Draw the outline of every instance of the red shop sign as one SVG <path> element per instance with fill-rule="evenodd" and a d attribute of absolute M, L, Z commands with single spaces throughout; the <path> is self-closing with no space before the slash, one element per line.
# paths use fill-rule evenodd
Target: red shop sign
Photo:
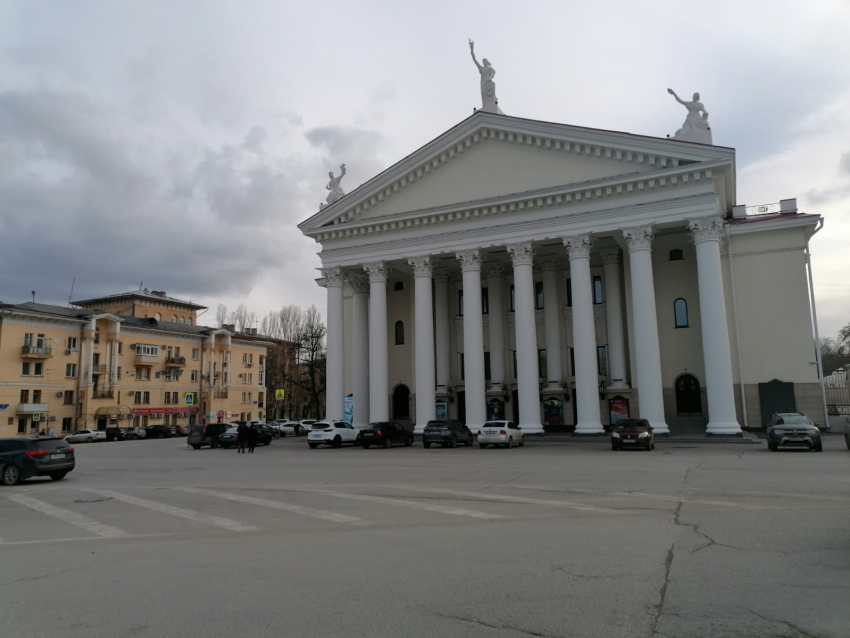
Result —
<path fill-rule="evenodd" d="M 148 407 L 142 408 L 133 408 L 132 413 L 141 415 L 148 414 L 153 414 L 157 413 L 166 414 L 191 413 L 197 413 L 199 408 L 186 406 L 187 407 L 168 407 L 152 408 Z"/>

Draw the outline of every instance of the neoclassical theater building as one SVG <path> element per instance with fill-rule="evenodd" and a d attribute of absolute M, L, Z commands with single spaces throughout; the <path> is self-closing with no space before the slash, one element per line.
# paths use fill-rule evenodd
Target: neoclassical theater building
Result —
<path fill-rule="evenodd" d="M 817 421 L 822 411 L 814 345 L 807 242 L 822 224 L 820 216 L 799 212 L 793 198 L 762 207 L 737 204 L 735 149 L 681 139 L 652 137 L 525 119 L 481 110 L 348 194 L 333 200 L 299 227 L 321 245 L 321 285 L 327 288 L 327 417 L 338 418 L 351 406 L 356 427 L 383 420 L 406 421 L 420 431 L 435 416 L 458 418 L 474 430 L 493 417 L 516 420 L 527 435 L 561 428 L 579 434 L 602 434 L 603 426 L 626 416 L 648 418 L 658 434 L 695 427 L 711 435 L 739 435 L 743 427 L 761 427 L 774 409 L 807 411 Z"/>

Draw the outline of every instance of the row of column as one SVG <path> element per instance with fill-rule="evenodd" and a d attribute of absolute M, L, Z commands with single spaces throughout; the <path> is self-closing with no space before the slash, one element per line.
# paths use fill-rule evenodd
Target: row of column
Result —
<path fill-rule="evenodd" d="M 732 385 L 731 358 L 726 320 L 719 243 L 723 222 L 718 216 L 688 222 L 697 248 L 698 275 L 709 416 L 708 433 L 726 434 L 741 432 L 736 419 Z M 353 310 L 355 425 L 388 420 L 388 351 L 386 309 L 386 288 L 388 269 L 384 261 L 362 265 L 369 281 L 349 276 L 354 291 Z M 448 277 L 443 269 L 432 269 L 430 255 L 408 260 L 414 273 L 416 430 L 435 417 L 436 389 L 445 391 L 449 382 Z M 651 256 L 652 226 L 622 230 L 630 255 L 636 365 L 641 417 L 648 419 L 658 434 L 670 432 L 664 419 L 660 353 Z M 592 282 L 590 267 L 591 236 L 587 234 L 562 238 L 570 260 L 573 297 L 572 316 L 576 376 L 577 434 L 602 434 L 600 413 Z M 533 246 L 531 242 L 506 246 L 513 263 L 518 396 L 522 428 L 526 434 L 541 433 L 533 270 Z M 466 409 L 467 423 L 472 430 L 486 423 L 486 410 L 480 252 L 476 249 L 456 253 L 463 275 L 465 309 L 463 314 Z M 327 418 L 342 418 L 344 409 L 343 320 L 343 274 L 340 268 L 324 271 L 328 293 L 327 378 Z M 606 285 L 609 360 L 612 389 L 625 388 L 625 352 L 619 268 L 619 249 L 602 249 Z M 553 390 L 561 386 L 560 335 L 557 303 L 545 305 L 545 331 L 549 388 Z M 504 372 L 502 322 L 490 322 L 492 385 L 497 388 L 502 385 Z M 545 298 L 557 299 L 556 258 L 541 257 Z M 494 264 L 486 269 L 489 290 L 500 290 L 502 268 Z M 501 296 L 496 293 L 489 298 L 491 315 L 502 317 Z"/>

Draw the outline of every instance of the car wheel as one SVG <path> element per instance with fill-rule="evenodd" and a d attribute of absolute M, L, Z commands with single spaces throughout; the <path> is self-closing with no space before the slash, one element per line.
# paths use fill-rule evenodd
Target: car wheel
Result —
<path fill-rule="evenodd" d="M 367 443 L 363 443 L 362 445 L 363 449 L 369 449 L 371 446 L 371 444 Z"/>
<path fill-rule="evenodd" d="M 92 437 L 88 437 L 86 440 L 87 443 L 91 443 L 93 442 L 93 438 Z"/>
<path fill-rule="evenodd" d="M 222 447 L 225 449 L 229 449 L 231 447 L 230 444 L 221 444 L 221 448 Z"/>
<path fill-rule="evenodd" d="M 456 448 L 457 446 L 457 437 L 453 435 L 451 440 L 450 441 L 449 446 L 452 448 Z"/>
<path fill-rule="evenodd" d="M 13 486 L 19 483 L 20 477 L 20 473 L 17 467 L 8 464 L 2 471 L 0 475 L 0 482 L 6 486 Z"/>
<path fill-rule="evenodd" d="M 201 445 L 199 445 L 195 444 L 197 445 L 192 445 L 193 449 L 197 450 L 201 449 Z"/>
<path fill-rule="evenodd" d="M 427 441 L 425 441 L 424 443 L 423 441 L 423 446 L 425 449 L 429 449 L 431 446 L 431 442 Z"/>
<path fill-rule="evenodd" d="M 310 449 L 314 449 L 318 448 L 319 444 L 317 443 L 310 442 L 308 444 L 310 448 Z"/>
<path fill-rule="evenodd" d="M 414 442 L 413 437 L 411 437 L 405 441 L 404 446 L 407 447 L 411 446 L 413 443 Z"/>
<path fill-rule="evenodd" d="M 338 448 L 342 445 L 341 439 L 338 435 L 333 439 L 332 443 L 332 447 L 334 448 Z"/>
<path fill-rule="evenodd" d="M 612 443 L 611 446 L 612 451 L 617 451 L 618 447 L 617 448 L 616 444 Z"/>
<path fill-rule="evenodd" d="M 65 471 L 61 471 L 59 472 L 54 472 L 49 474 L 51 480 L 56 481 L 62 480 L 67 474 L 67 472 Z"/>
<path fill-rule="evenodd" d="M 389 438 L 385 438 L 383 442 L 383 446 L 384 448 L 388 448 L 391 447 L 391 442 Z"/>
<path fill-rule="evenodd" d="M 479 443 L 479 445 L 480 449 L 484 449 L 486 448 L 486 444 L 482 443 Z"/>
<path fill-rule="evenodd" d="M 524 436 L 521 436 L 519 444 L 519 447 L 524 447 Z"/>
<path fill-rule="evenodd" d="M 818 452 L 822 452 L 823 450 L 822 442 L 820 441 L 819 440 L 816 444 L 815 443 L 814 450 Z"/>
<path fill-rule="evenodd" d="M 777 449 L 776 445 L 772 442 L 769 439 L 768 441 L 768 447 L 770 451 L 776 451 Z"/>
<path fill-rule="evenodd" d="M 512 437 L 509 437 L 506 447 L 507 448 L 509 449 L 513 447 L 513 441 Z"/>

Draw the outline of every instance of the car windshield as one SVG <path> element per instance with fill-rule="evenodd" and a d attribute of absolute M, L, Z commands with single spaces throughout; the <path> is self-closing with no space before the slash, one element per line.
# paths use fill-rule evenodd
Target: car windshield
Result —
<path fill-rule="evenodd" d="M 646 426 L 643 422 L 635 420 L 619 420 L 616 425 L 616 429 L 626 429 L 645 428 Z"/>
<path fill-rule="evenodd" d="M 39 449 L 50 450 L 65 449 L 69 448 L 67 442 L 62 439 L 44 439 L 35 441 L 35 446 Z"/>
<path fill-rule="evenodd" d="M 807 417 L 803 416 L 794 416 L 790 415 L 788 416 L 778 417 L 776 421 L 776 425 L 811 425 L 810 421 Z"/>
<path fill-rule="evenodd" d="M 426 424 L 426 427 L 432 427 L 439 428 L 446 427 L 448 426 L 448 422 L 442 421 L 431 421 Z"/>

